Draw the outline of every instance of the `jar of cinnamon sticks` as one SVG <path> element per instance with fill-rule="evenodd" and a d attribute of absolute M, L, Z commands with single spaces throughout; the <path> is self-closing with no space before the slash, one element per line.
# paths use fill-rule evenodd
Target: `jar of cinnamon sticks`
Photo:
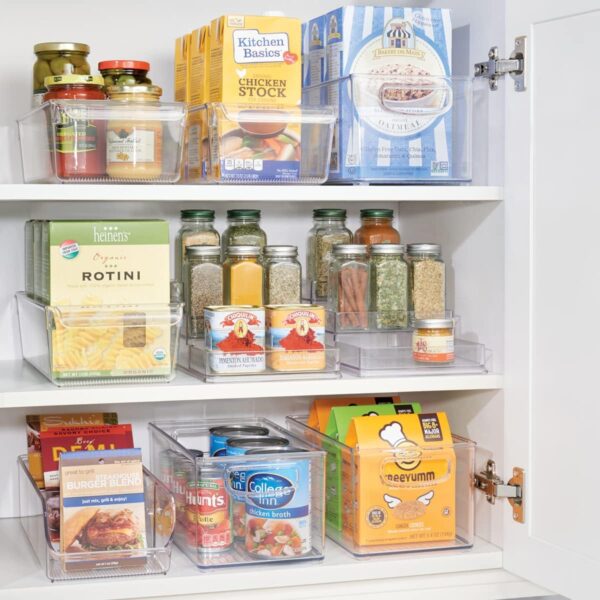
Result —
<path fill-rule="evenodd" d="M 368 329 L 369 269 L 368 265 L 367 246 L 360 244 L 341 244 L 333 247 L 333 261 L 330 268 L 328 291 L 328 303 L 329 309 L 336 312 L 337 328 L 342 329 Z"/>

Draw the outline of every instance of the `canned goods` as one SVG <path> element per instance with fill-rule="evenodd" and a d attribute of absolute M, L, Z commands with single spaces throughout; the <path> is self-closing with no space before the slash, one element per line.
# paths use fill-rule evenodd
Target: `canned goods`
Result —
<path fill-rule="evenodd" d="M 220 426 L 209 428 L 210 436 L 210 456 L 220 456 L 226 454 L 226 441 L 231 438 L 268 436 L 269 432 L 267 428 L 261 426 L 243 425 L 229 425 L 225 426 Z"/>
<path fill-rule="evenodd" d="M 186 493 L 186 501 L 185 512 L 188 544 L 205 553 L 220 552 L 229 548 L 233 542 L 230 498 L 226 491 L 222 470 L 213 468 L 200 468 L 197 477 L 188 482 Z"/>

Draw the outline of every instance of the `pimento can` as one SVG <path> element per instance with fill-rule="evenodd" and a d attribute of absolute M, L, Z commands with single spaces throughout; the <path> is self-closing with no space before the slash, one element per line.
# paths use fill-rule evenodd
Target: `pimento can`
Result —
<path fill-rule="evenodd" d="M 246 438 L 253 437 L 268 436 L 269 430 L 265 427 L 260 426 L 244 425 L 234 424 L 236 425 L 219 426 L 210 428 L 210 456 L 220 456 L 226 454 L 226 443 L 229 438 Z"/>
<path fill-rule="evenodd" d="M 263 307 L 245 305 L 238 306 L 210 306 L 205 309 L 205 345 L 209 353 L 209 367 L 212 372 L 230 374 L 261 372 L 265 370 L 265 312 Z"/>
<path fill-rule="evenodd" d="M 226 490 L 222 470 L 214 468 L 200 468 L 198 472 L 198 476 L 188 483 L 186 493 L 186 501 L 185 512 L 188 544 L 204 553 L 213 553 L 227 550 L 233 543 L 231 511 L 231 504 L 229 496 Z"/>
<path fill-rule="evenodd" d="M 268 366 L 276 371 L 294 372 L 299 371 L 316 371 L 325 369 L 326 365 L 325 344 L 325 311 L 322 305 L 274 305 L 266 307 L 267 347 L 271 351 L 268 355 Z"/>

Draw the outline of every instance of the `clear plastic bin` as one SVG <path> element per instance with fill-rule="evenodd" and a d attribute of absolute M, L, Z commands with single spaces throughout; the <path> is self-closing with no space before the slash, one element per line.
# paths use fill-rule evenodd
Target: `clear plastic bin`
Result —
<path fill-rule="evenodd" d="M 391 332 L 374 332 L 344 333 L 336 335 L 336 344 L 339 350 L 342 369 L 360 377 L 408 376 L 423 375 L 445 375 L 479 374 L 487 372 L 487 366 L 491 360 L 491 352 L 482 344 L 459 339 L 455 339 L 454 348 L 455 360 L 450 363 L 417 362 L 413 358 L 412 331 L 393 331 Z"/>
<path fill-rule="evenodd" d="M 309 427 L 305 416 L 288 416 L 285 422 L 290 431 L 310 444 L 327 452 L 326 497 L 326 535 L 356 556 L 420 551 L 465 548 L 472 546 L 474 537 L 474 491 L 473 482 L 476 443 L 464 438 L 453 435 L 453 444 L 446 447 L 422 447 L 413 445 L 409 450 L 389 449 L 360 449 L 347 446 Z M 367 505 L 361 487 L 361 478 L 366 478 L 368 485 L 375 485 L 372 477 L 383 480 L 384 474 L 395 468 L 398 460 L 407 457 L 414 463 L 418 458 L 419 475 L 415 484 L 410 477 L 397 476 L 392 483 L 382 485 L 382 496 L 376 506 Z M 370 525 L 364 515 L 367 508 L 366 514 L 377 516 L 378 520 L 372 520 L 372 531 L 396 518 L 398 525 L 397 531 L 399 539 L 384 543 L 365 542 L 365 529 Z M 428 515 L 427 508 L 436 494 L 444 497 L 440 514 Z M 418 521 L 432 517 L 429 528 Z M 444 473 L 433 478 L 428 475 L 440 470 Z M 416 501 L 406 501 L 406 496 L 417 497 Z M 431 506 L 440 507 L 439 502 Z M 416 533 L 420 529 L 422 537 Z"/>
<path fill-rule="evenodd" d="M 178 509 L 174 540 L 177 546 L 199 567 L 213 567 L 280 563 L 284 561 L 302 561 L 322 558 L 324 549 L 325 453 L 311 446 L 285 429 L 266 419 L 247 418 L 243 419 L 210 419 L 179 421 L 162 421 L 149 424 L 151 469 L 173 491 Z M 222 425 L 254 425 L 268 429 L 269 435 L 287 439 L 292 452 L 210 457 L 210 428 Z M 197 456 L 200 450 L 205 456 Z"/>
<path fill-rule="evenodd" d="M 182 319 L 183 304 L 110 306 L 80 306 L 74 307 L 46 306 L 31 299 L 23 292 L 16 294 L 23 357 L 55 384 L 60 386 L 79 385 L 168 382 L 174 378 L 178 350 L 179 330 Z"/>
<path fill-rule="evenodd" d="M 330 310 L 326 310 L 326 331 L 333 334 L 353 332 L 376 332 L 399 331 L 407 331 L 412 330 L 415 320 L 414 315 L 414 311 L 392 311 L 355 313 L 347 312 L 343 313 Z M 431 316 L 436 318 L 455 319 L 452 310 L 445 310 L 444 314 Z"/>
<path fill-rule="evenodd" d="M 197 375 L 205 382 L 260 381 L 311 379 L 326 379 L 339 378 L 341 374 L 340 369 L 339 352 L 337 348 L 327 347 L 322 350 L 313 350 L 281 351 L 267 350 L 260 352 L 225 352 L 208 349 L 200 342 L 187 345 L 187 355 L 184 348 L 180 353 L 179 365 Z"/>
<path fill-rule="evenodd" d="M 179 180 L 182 161 L 185 122 L 187 110 L 184 103 L 167 103 L 145 104 L 103 100 L 50 100 L 18 120 L 18 124 L 24 182 L 29 183 L 55 182 L 92 183 L 173 183 Z M 95 154 L 90 160 L 90 152 Z"/>
<path fill-rule="evenodd" d="M 187 177 L 190 182 L 234 183 L 251 184 L 320 184 L 327 180 L 335 116 L 332 108 L 325 106 L 316 108 L 296 107 L 282 108 L 258 107 L 246 105 L 227 105 L 220 103 L 210 103 L 190 111 L 188 119 L 187 152 Z"/>
<path fill-rule="evenodd" d="M 158 574 L 168 573 L 171 561 L 172 538 L 175 527 L 175 501 L 168 489 L 146 469 L 144 469 L 144 489 L 146 512 L 146 532 L 148 547 L 144 549 L 110 551 L 63 553 L 59 552 L 59 532 L 49 526 L 49 516 L 53 509 L 48 506 L 48 499 L 58 495 L 58 491 L 40 490 L 29 473 L 26 456 L 19 456 L 18 461 L 20 522 L 29 541 L 42 566 L 45 566 L 46 575 L 52 581 Z M 136 558 L 136 565 L 115 565 L 116 560 L 125 558 Z M 90 567 L 89 562 L 97 561 L 96 567 Z"/>
<path fill-rule="evenodd" d="M 354 74 L 350 76 L 304 89 L 303 101 L 308 105 L 330 105 L 335 107 L 338 115 L 333 142 L 329 180 L 340 182 L 393 183 L 457 183 L 470 181 L 472 166 L 472 78 L 385 74 Z"/>

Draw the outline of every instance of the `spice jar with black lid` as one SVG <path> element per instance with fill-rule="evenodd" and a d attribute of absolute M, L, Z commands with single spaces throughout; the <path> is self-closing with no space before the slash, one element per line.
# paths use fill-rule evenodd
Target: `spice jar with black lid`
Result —
<path fill-rule="evenodd" d="M 410 292 L 410 307 L 414 312 L 414 319 L 441 318 L 445 317 L 445 265 L 441 257 L 441 245 L 432 243 L 419 243 L 407 245 L 407 255 L 409 260 Z"/>
<path fill-rule="evenodd" d="M 372 326 L 376 329 L 391 329 L 406 328 L 408 324 L 408 265 L 404 259 L 405 245 L 386 243 L 372 245 L 370 249 L 369 275 L 370 287 L 370 309 L 373 321 Z"/>
<path fill-rule="evenodd" d="M 263 250 L 263 263 L 265 270 L 265 288 L 264 292 L 265 304 L 299 304 L 301 300 L 301 293 L 302 271 L 301 265 L 297 258 L 298 250 L 296 246 L 284 245 L 266 246 Z"/>

